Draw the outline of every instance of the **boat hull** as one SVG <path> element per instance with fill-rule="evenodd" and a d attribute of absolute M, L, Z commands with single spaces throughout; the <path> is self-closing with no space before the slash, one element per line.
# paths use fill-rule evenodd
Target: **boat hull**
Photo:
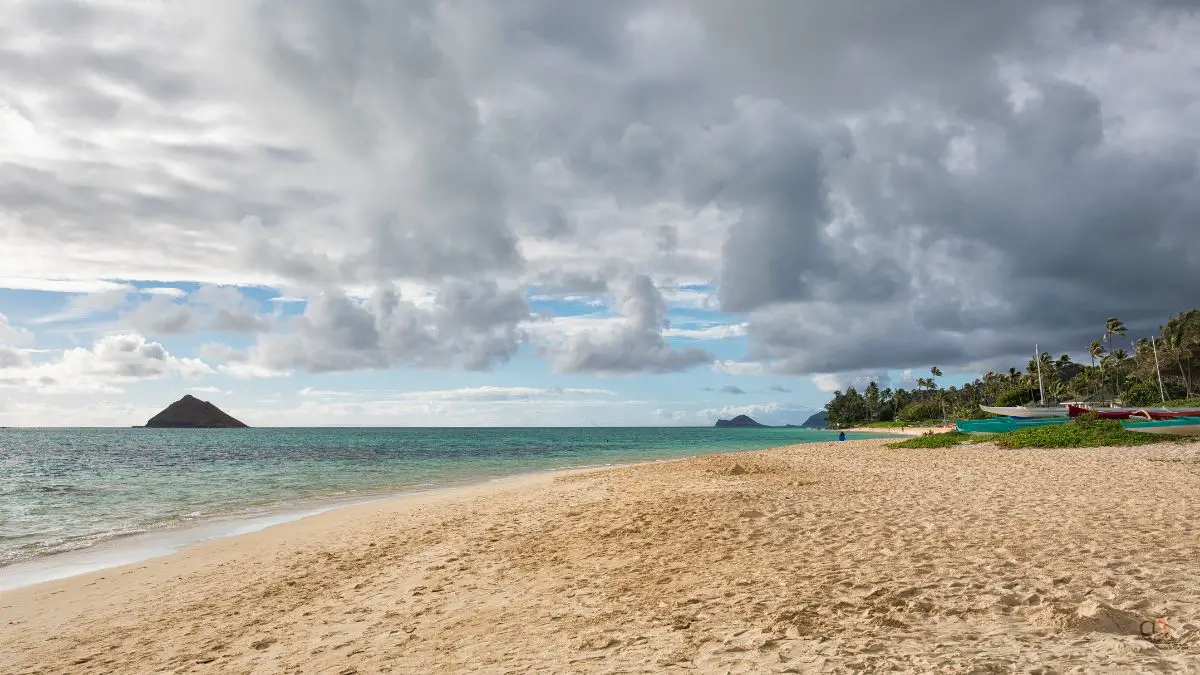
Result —
<path fill-rule="evenodd" d="M 1069 422 L 1069 418 L 1043 418 L 1027 419 L 1008 417 L 1002 417 L 993 419 L 975 420 L 958 420 L 955 427 L 960 431 L 966 433 L 1004 433 L 1019 429 L 1055 425 Z"/>
<path fill-rule="evenodd" d="M 1031 407 L 1016 406 L 1014 407 L 980 406 L 982 410 L 991 414 L 1016 418 L 1029 419 L 1068 417 L 1068 408 L 1065 406 Z"/>
<path fill-rule="evenodd" d="M 1171 420 L 1154 421 L 1137 423 L 1133 422 L 1123 422 L 1122 426 L 1129 431 L 1144 433 L 1184 436 L 1200 435 L 1200 417 L 1184 417 Z"/>

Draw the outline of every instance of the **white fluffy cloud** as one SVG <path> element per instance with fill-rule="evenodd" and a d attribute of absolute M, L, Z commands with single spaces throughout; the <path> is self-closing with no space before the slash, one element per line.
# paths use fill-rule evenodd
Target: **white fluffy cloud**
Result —
<path fill-rule="evenodd" d="M 19 387 L 26 390 L 48 393 L 119 391 L 118 384 L 173 375 L 192 378 L 213 374 L 212 368 L 199 359 L 173 357 L 161 344 L 147 341 L 143 336 L 127 334 L 106 336 L 100 339 L 90 348 L 75 348 L 66 350 L 55 360 L 35 364 L 28 358 L 0 371 L 0 386 Z"/>

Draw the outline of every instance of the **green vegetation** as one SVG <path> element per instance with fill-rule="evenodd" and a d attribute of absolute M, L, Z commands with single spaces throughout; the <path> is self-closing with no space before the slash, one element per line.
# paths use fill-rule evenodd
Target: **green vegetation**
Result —
<path fill-rule="evenodd" d="M 889 428 L 903 428 L 907 426 L 912 426 L 914 425 L 899 421 L 885 421 L 881 422 L 873 422 L 863 425 L 868 428 L 880 428 L 884 429 Z"/>
<path fill-rule="evenodd" d="M 1096 419 L 1092 416 L 1085 415 L 1069 423 L 1022 429 L 1002 434 L 997 434 L 993 440 L 999 446 L 1010 449 L 1025 448 L 1084 448 L 1110 446 L 1138 446 L 1179 439 L 1174 437 L 1151 434 L 1131 432 L 1123 428 L 1118 420 Z"/>
<path fill-rule="evenodd" d="M 888 448 L 896 449 L 941 448 L 952 447 L 971 439 L 971 435 L 958 431 L 953 431 L 945 433 L 936 433 L 919 436 L 897 442 L 887 444 Z"/>
<path fill-rule="evenodd" d="M 990 371 L 982 377 L 956 387 L 941 388 L 935 380 L 943 374 L 936 366 L 930 369 L 930 377 L 916 378 L 914 390 L 883 388 L 873 381 L 860 393 L 854 388 L 836 392 L 825 408 L 827 422 L 831 428 L 862 426 L 872 423 L 898 421 L 907 424 L 946 419 L 975 419 L 985 417 L 979 405 L 1014 406 L 1038 400 L 1038 364 L 1048 401 L 1080 400 L 1138 406 L 1161 406 L 1165 395 L 1167 406 L 1200 408 L 1200 309 L 1192 309 L 1170 317 L 1154 337 L 1153 344 L 1148 336 L 1126 341 L 1127 329 L 1119 318 L 1111 317 L 1105 322 L 1102 334 L 1088 345 L 1082 345 L 1082 352 L 1090 363 L 1075 363 L 1066 353 L 1055 359 L 1046 351 L 1027 361 L 1025 373 L 1014 367 L 1005 372 Z M 1160 393 L 1158 370 L 1162 379 Z M 1121 444 L 1140 444 L 1144 441 Z"/>
<path fill-rule="evenodd" d="M 935 402 L 914 402 L 904 407 L 896 416 L 897 420 L 903 423 L 910 424 L 928 420 L 941 419 L 941 408 Z"/>
<path fill-rule="evenodd" d="M 1086 414 L 1070 422 L 1060 424 L 1032 427 L 999 434 L 973 435 L 956 431 L 940 434 L 930 434 L 888 444 L 889 448 L 899 449 L 914 448 L 939 448 L 952 447 L 961 443 L 993 443 L 1006 449 L 1031 448 L 1086 448 L 1110 446 L 1138 446 L 1170 441 L 1180 441 L 1178 437 L 1130 432 L 1122 427 L 1120 421 L 1100 418 L 1094 414 Z"/>

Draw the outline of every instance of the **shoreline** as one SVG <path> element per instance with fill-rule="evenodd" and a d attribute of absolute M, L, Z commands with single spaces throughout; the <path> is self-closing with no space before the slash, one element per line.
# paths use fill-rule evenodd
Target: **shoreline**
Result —
<path fill-rule="evenodd" d="M 88 547 L 40 556 L 0 567 L 0 597 L 6 592 L 126 566 L 181 553 L 196 545 L 249 535 L 330 512 L 385 502 L 485 486 L 495 482 L 563 473 L 595 471 L 639 464 L 692 459 L 686 457 L 538 470 L 507 475 L 483 477 L 409 490 L 384 489 L 353 497 L 322 496 L 264 506 L 260 512 L 239 512 L 216 515 L 185 524 L 171 526 L 105 539 Z"/>
<path fill-rule="evenodd" d="M 1058 669 L 1189 671 L 1200 661 L 1200 524 L 1183 509 L 1154 506 L 1165 493 L 1174 503 L 1200 500 L 1200 449 L 1188 444 L 1076 450 L 998 450 L 988 445 L 896 452 L 879 439 L 821 443 L 535 474 L 349 506 L 246 534 L 203 542 L 143 562 L 0 592 L 0 672 L 459 672 L 472 669 L 527 672 L 694 671 L 808 672 L 895 669 L 928 672 L 977 668 L 1022 672 L 1053 662 Z M 1170 633 L 1148 641 L 1137 632 L 1142 621 L 1168 621 Z M 1144 518 L 1126 517 L 1131 504 L 1149 510 Z"/>

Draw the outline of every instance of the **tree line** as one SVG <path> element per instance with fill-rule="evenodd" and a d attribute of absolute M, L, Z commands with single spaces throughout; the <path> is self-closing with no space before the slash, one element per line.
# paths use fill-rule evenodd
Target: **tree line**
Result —
<path fill-rule="evenodd" d="M 1046 351 L 1029 360 L 1024 371 L 1013 366 L 1006 372 L 992 371 L 960 386 L 940 387 L 934 379 L 943 375 L 937 366 L 930 368 L 930 377 L 916 378 L 914 390 L 882 388 L 871 381 L 861 393 L 852 387 L 835 393 L 824 409 L 828 425 L 838 427 L 892 421 L 913 423 L 942 419 L 976 419 L 986 416 L 979 406 L 1013 406 L 1033 403 L 1039 399 L 1038 363 L 1047 402 L 1079 401 L 1128 405 L 1182 404 L 1195 398 L 1200 370 L 1200 309 L 1193 309 L 1171 316 L 1154 337 L 1126 340 L 1127 330 L 1122 320 L 1113 316 L 1106 321 L 1103 332 L 1087 348 L 1088 363 L 1076 363 L 1066 353 L 1056 358 Z"/>

